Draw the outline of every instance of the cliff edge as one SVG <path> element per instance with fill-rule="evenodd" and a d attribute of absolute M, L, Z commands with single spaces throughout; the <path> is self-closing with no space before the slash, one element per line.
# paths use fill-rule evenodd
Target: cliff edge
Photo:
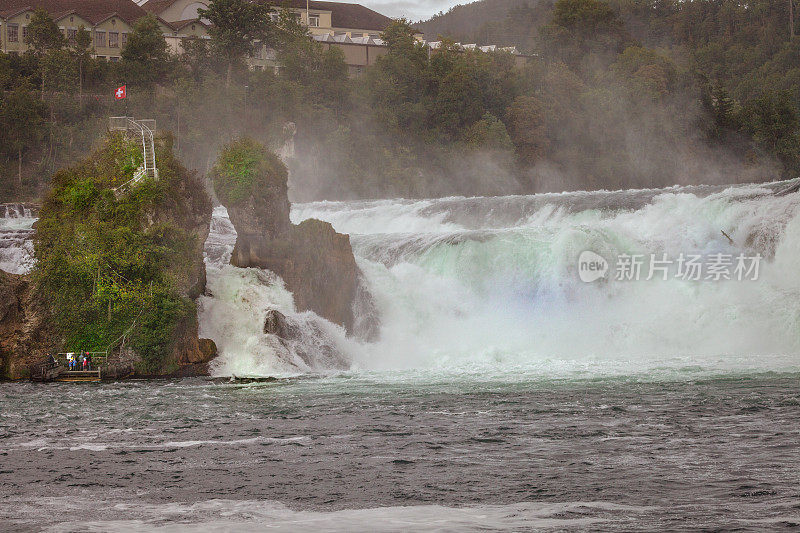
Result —
<path fill-rule="evenodd" d="M 358 293 L 360 271 L 355 261 L 348 235 L 337 233 L 329 223 L 311 219 L 294 226 L 289 219 L 288 184 L 288 171 L 277 156 L 258 143 L 249 139 L 240 139 L 224 147 L 212 172 L 215 192 L 228 211 L 229 217 L 237 232 L 237 239 L 231 261 L 234 266 L 265 268 L 279 275 L 293 294 L 297 310 L 310 310 L 353 333 L 354 326 L 353 305 Z"/>
<path fill-rule="evenodd" d="M 159 179 L 147 178 L 125 189 L 118 187 L 132 178 L 142 160 L 141 143 L 120 134 L 114 134 L 91 156 L 55 174 L 52 189 L 41 206 L 34 243 L 36 267 L 30 276 L 0 276 L 0 291 L 4 297 L 0 312 L 4 377 L 17 378 L 29 376 L 29 368 L 56 351 L 109 351 L 108 375 L 160 376 L 206 374 L 206 363 L 217 353 L 211 342 L 199 339 L 194 299 L 205 291 L 204 241 L 208 235 L 212 205 L 200 181 L 174 158 L 170 137 L 161 137 L 155 145 Z"/>

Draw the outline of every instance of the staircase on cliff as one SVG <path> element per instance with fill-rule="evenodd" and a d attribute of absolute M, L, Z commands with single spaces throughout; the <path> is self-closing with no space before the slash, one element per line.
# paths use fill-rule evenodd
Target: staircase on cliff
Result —
<path fill-rule="evenodd" d="M 127 192 L 131 187 L 147 177 L 158 179 L 158 171 L 156 163 L 154 140 L 154 133 L 156 129 L 156 122 L 152 119 L 144 119 L 136 120 L 132 117 L 110 117 L 109 126 L 109 131 L 121 131 L 133 136 L 141 138 L 143 153 L 143 163 L 134 173 L 133 178 L 114 189 L 115 193 L 119 195 Z"/>

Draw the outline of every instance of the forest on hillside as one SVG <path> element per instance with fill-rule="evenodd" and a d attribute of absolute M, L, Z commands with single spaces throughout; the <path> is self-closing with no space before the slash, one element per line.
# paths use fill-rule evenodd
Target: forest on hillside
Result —
<path fill-rule="evenodd" d="M 688 141 L 713 148 L 718 157 L 725 158 L 717 147 L 752 165 L 759 157 L 759 150 L 774 157 L 774 170 L 786 177 L 799 175 L 798 112 L 800 105 L 800 40 L 796 37 L 797 9 L 791 0 L 759 0 L 747 3 L 731 1 L 611 0 L 604 2 L 577 0 L 485 0 L 455 7 L 417 25 L 428 39 L 447 38 L 465 43 L 513 45 L 537 58 L 533 61 L 554 76 L 566 73 L 572 84 L 568 88 L 577 96 L 569 105 L 570 114 L 559 117 L 560 138 L 568 130 L 569 145 L 588 130 L 610 131 L 610 150 L 624 142 L 630 151 L 641 153 L 642 149 L 658 149 L 649 141 L 653 128 L 673 129 L 673 141 L 686 134 Z M 545 82 L 538 96 L 546 101 L 547 93 L 557 89 Z M 733 181 L 730 168 L 722 165 L 720 179 Z M 599 146 L 597 134 L 590 134 L 588 150 Z M 652 97 L 649 108 L 639 96 L 649 92 Z M 607 98 L 616 98 L 623 110 L 615 110 Z M 667 139 L 661 150 L 674 154 Z M 771 173 L 764 166 L 755 173 Z M 564 158 L 554 155 L 563 168 Z M 647 174 L 649 164 L 640 169 Z"/>
<path fill-rule="evenodd" d="M 140 20 L 117 64 L 92 59 L 88 43 L 66 42 L 43 11 L 27 33 L 33 49 L 20 57 L 0 55 L 0 199 L 36 199 L 47 189 L 53 172 L 87 153 L 107 125 L 107 116 L 125 114 L 125 104 L 112 100 L 114 87 L 128 85 L 127 114 L 157 120 L 160 129 L 172 131 L 176 153 L 186 165 L 205 175 L 219 146 L 245 133 L 278 150 L 296 125 L 295 154 L 289 159 L 291 196 L 294 200 L 511 194 L 569 190 L 656 187 L 679 184 L 765 181 L 800 176 L 800 39 L 792 36 L 786 2 L 673 1 L 561 0 L 550 2 L 488 0 L 457 8 L 422 24 L 427 34 L 440 28 L 462 42 L 513 44 L 532 55 L 524 66 L 517 66 L 510 54 L 462 50 L 449 39 L 433 53 L 413 39 L 414 28 L 402 19 L 383 32 L 389 52 L 359 78 L 348 78 L 343 56 L 337 48 L 323 49 L 288 15 L 275 22 L 263 10 L 237 20 L 218 12 L 220 24 L 253 25 L 252 32 L 277 51 L 281 68 L 276 71 L 252 71 L 245 68 L 251 41 L 232 42 L 222 30 L 206 41 L 189 42 L 181 56 L 170 55 L 152 17 Z M 478 12 L 465 25 L 446 26 L 462 13 Z M 244 0 L 230 0 L 211 7 L 254 5 Z"/>

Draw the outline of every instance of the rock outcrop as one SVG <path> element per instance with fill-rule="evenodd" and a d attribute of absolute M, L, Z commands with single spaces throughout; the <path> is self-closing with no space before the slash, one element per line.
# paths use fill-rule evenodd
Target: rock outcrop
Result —
<path fill-rule="evenodd" d="M 346 354 L 337 344 L 335 339 L 327 333 L 321 320 L 317 316 L 301 321 L 294 317 L 288 317 L 276 309 L 269 309 L 266 315 L 263 328 L 264 333 L 274 335 L 280 344 L 277 354 L 292 364 L 297 364 L 294 358 L 299 359 L 308 369 L 312 370 L 349 369 L 350 359 Z"/>
<path fill-rule="evenodd" d="M 145 180 L 122 194 L 113 194 L 114 188 L 132 176 L 141 148 L 135 141 L 115 134 L 95 153 L 71 167 L 59 171 L 53 178 L 53 188 L 42 205 L 34 243 L 38 268 L 33 277 L 16 280 L 4 275 L 2 284 L 10 295 L 2 312 L 0 327 L 12 332 L 3 346 L 5 371 L 8 377 L 21 376 L 16 368 L 60 351 L 108 351 L 108 375 L 122 377 L 130 375 L 147 376 L 207 374 L 207 364 L 217 353 L 213 342 L 199 337 L 194 299 L 204 292 L 206 280 L 202 246 L 209 232 L 212 205 L 201 181 L 174 158 L 170 136 L 159 138 L 156 148 L 159 180 Z"/>
<path fill-rule="evenodd" d="M 359 270 L 354 258 L 348 235 L 337 233 L 329 223 L 316 220 L 307 220 L 297 226 L 290 223 L 286 168 L 276 155 L 254 141 L 243 139 L 232 143 L 224 148 L 213 172 L 215 192 L 227 209 L 231 221 L 237 232 L 237 239 L 230 263 L 239 267 L 257 267 L 271 270 L 280 276 L 294 296 L 298 310 L 310 310 L 352 332 L 354 327 L 353 307 L 359 292 Z"/>
<path fill-rule="evenodd" d="M 36 297 L 29 276 L 10 274 L 0 271 L 0 378 L 19 379 L 30 377 L 32 373 L 47 354 L 57 352 L 63 339 L 54 326 L 50 311 L 40 298 Z"/>

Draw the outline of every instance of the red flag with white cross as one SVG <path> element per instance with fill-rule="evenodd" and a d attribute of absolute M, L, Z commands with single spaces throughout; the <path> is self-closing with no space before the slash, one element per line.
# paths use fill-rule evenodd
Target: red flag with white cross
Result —
<path fill-rule="evenodd" d="M 120 99 L 125 99 L 127 95 L 126 92 L 126 85 L 117 88 L 115 92 L 115 99 L 119 100 Z"/>

